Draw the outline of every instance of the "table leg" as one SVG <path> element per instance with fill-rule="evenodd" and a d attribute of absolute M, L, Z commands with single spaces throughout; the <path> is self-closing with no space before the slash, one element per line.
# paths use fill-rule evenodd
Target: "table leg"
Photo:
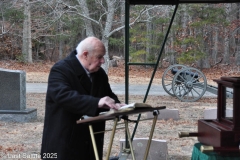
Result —
<path fill-rule="evenodd" d="M 144 159 L 142 160 L 147 160 L 148 155 L 151 143 L 153 134 L 155 127 L 159 112 L 157 111 L 158 112 L 154 113 L 153 112 L 154 116 L 153 122 L 151 130 L 149 137 L 149 138 L 146 149 L 144 156 Z"/>
<path fill-rule="evenodd" d="M 132 144 L 131 138 L 128 126 L 128 121 L 126 120 L 124 120 L 126 132 L 127 132 L 127 136 L 130 147 L 132 158 L 134 160 L 135 160 L 135 157 Z"/>
<path fill-rule="evenodd" d="M 96 143 L 94 135 L 93 129 L 91 124 L 89 124 L 89 128 L 92 142 L 93 147 L 96 160 L 99 160 L 98 151 L 97 150 Z"/>
<path fill-rule="evenodd" d="M 109 145 L 108 146 L 108 150 L 106 158 L 106 160 L 109 160 L 109 158 L 111 151 L 113 141 L 115 133 L 118 120 L 118 118 L 115 118 L 113 127 L 112 132 L 110 139 Z"/>

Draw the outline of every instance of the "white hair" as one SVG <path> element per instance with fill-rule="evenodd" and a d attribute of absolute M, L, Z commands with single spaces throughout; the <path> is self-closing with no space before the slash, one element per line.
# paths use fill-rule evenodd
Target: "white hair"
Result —
<path fill-rule="evenodd" d="M 94 37 L 88 37 L 84 39 L 78 44 L 78 46 L 76 48 L 78 56 L 79 54 L 80 56 L 83 52 L 84 51 L 88 51 L 90 53 L 93 51 L 94 47 L 92 43 L 91 43 L 93 38 L 94 39 L 96 38 Z"/>

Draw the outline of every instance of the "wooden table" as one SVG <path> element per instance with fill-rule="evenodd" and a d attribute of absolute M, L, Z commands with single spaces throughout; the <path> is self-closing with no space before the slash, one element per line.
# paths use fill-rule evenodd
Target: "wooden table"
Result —
<path fill-rule="evenodd" d="M 110 120 L 114 120 L 114 123 L 112 131 L 110 138 L 110 142 L 108 148 L 106 159 L 109 160 L 109 158 L 111 151 L 113 141 L 116 129 L 117 124 L 120 118 L 135 114 L 138 114 L 146 112 L 153 112 L 154 118 L 153 117 L 153 122 L 151 127 L 151 131 L 150 133 L 148 142 L 147 147 L 145 153 L 144 160 L 146 160 L 148 155 L 149 150 L 155 126 L 159 112 L 158 110 L 161 110 L 166 108 L 165 106 L 161 106 L 159 107 L 146 107 L 136 108 L 132 110 L 128 110 L 124 111 L 124 110 L 119 112 L 109 113 L 102 114 L 98 116 L 80 120 L 77 121 L 77 124 L 83 124 L 81 123 L 88 124 L 89 126 L 89 128 L 92 142 L 94 150 L 94 155 L 95 153 L 96 160 L 99 160 L 98 153 L 95 140 L 94 133 L 92 126 L 92 124 L 97 122 Z M 133 160 L 135 160 L 132 143 L 131 141 L 131 137 L 128 126 L 128 119 L 124 119 L 125 128 L 127 135 Z"/>

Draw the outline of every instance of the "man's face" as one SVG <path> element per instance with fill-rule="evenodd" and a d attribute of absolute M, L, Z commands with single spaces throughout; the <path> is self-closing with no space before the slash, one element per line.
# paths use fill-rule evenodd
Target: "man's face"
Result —
<path fill-rule="evenodd" d="M 97 50 L 91 53 L 88 53 L 87 58 L 88 65 L 87 70 L 91 73 L 98 71 L 100 69 L 101 65 L 105 63 L 104 57 L 105 53 L 105 49 L 100 49 L 102 50 Z"/>

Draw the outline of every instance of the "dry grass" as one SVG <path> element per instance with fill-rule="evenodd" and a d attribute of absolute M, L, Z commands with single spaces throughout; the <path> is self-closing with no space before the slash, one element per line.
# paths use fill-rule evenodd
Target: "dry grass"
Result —
<path fill-rule="evenodd" d="M 161 106 L 163 105 L 170 109 L 178 109 L 180 114 L 181 119 L 177 121 L 171 120 L 158 120 L 156 125 L 154 134 L 153 139 L 167 140 L 168 148 L 169 159 L 174 159 L 178 160 L 185 159 L 190 159 L 193 145 L 197 142 L 197 138 L 178 138 L 178 131 L 189 131 L 193 132 L 197 131 L 197 120 L 202 117 L 204 109 L 209 108 L 216 107 L 216 99 L 210 99 L 204 98 L 197 102 L 190 103 L 182 102 L 180 104 L 178 100 L 172 97 L 166 96 L 149 96 L 147 102 L 148 103 L 154 106 Z M 9 159 L 3 156 L 23 154 L 30 155 L 38 154 L 39 155 L 41 143 L 43 125 L 44 113 L 45 94 L 27 94 L 27 108 L 37 108 L 38 116 L 37 120 L 27 123 L 0 122 L 0 134 L 2 135 L 0 139 L 1 142 L 0 147 L 0 159 Z M 135 135 L 136 138 L 145 138 L 149 136 L 151 121 L 150 120 L 146 121 L 142 121 L 140 122 Z M 119 146 L 120 144 L 119 140 L 125 138 L 125 134 L 124 130 L 117 130 L 112 149 L 111 155 L 118 155 L 120 150 Z M 141 96 L 130 96 L 130 102 L 140 102 L 145 97 Z M 105 138 L 104 154 L 106 154 L 108 142 L 108 138 Z M 113 123 L 112 121 L 108 121 L 106 127 L 110 129 Z M 131 132 L 135 126 L 132 122 L 129 126 Z M 129 117 L 134 120 L 137 120 L 137 115 Z M 124 100 L 124 95 L 119 95 L 120 100 Z M 110 137 L 110 132 L 106 132 L 106 137 Z M 142 118 L 146 118 L 146 115 L 142 113 Z"/>

